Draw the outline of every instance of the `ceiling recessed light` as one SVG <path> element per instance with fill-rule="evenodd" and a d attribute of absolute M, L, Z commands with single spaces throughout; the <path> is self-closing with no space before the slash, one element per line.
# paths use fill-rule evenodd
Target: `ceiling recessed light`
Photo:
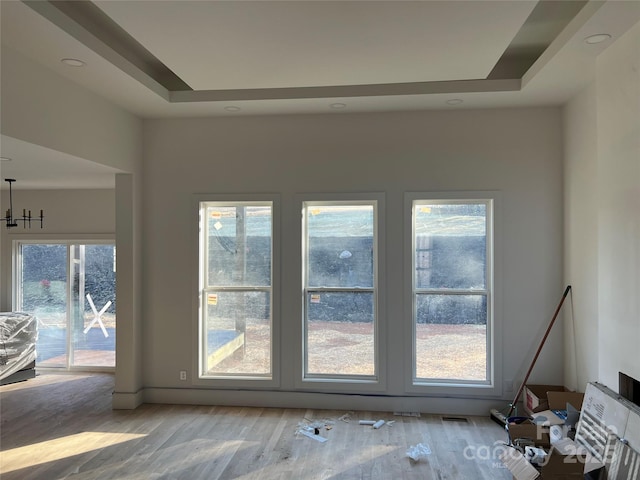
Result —
<path fill-rule="evenodd" d="M 448 101 L 447 99 L 445 103 L 449 105 L 458 105 L 464 102 L 463 101 L 462 99 L 449 99 Z"/>
<path fill-rule="evenodd" d="M 344 103 L 332 103 L 331 105 L 330 103 L 330 108 L 335 109 L 342 109 L 346 108 L 347 105 Z"/>
<path fill-rule="evenodd" d="M 81 67 L 85 66 L 85 62 L 81 60 L 73 58 L 64 58 L 60 61 L 64 64 L 68 66 L 75 67 Z"/>
<path fill-rule="evenodd" d="M 228 112 L 237 112 L 241 110 L 241 108 L 237 106 L 228 106 L 224 107 L 224 110 Z"/>
<path fill-rule="evenodd" d="M 611 35 L 602 33 L 604 34 L 597 34 L 589 36 L 584 39 L 585 43 L 590 44 L 597 44 L 605 41 L 610 39 Z"/>
<path fill-rule="evenodd" d="M 10 162 L 13 160 L 9 157 L 0 157 L 0 160 L 3 162 Z"/>

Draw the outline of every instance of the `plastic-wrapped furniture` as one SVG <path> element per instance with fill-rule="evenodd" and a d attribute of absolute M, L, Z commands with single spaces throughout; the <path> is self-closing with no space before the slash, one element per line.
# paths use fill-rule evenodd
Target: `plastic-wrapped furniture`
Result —
<path fill-rule="evenodd" d="M 35 377 L 36 344 L 37 336 L 37 322 L 35 316 L 20 312 L 0 312 L 0 385 L 24 380 Z"/>

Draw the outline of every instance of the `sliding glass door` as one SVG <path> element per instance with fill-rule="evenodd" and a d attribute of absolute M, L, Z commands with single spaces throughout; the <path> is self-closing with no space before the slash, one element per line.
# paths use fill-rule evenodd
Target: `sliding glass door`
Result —
<path fill-rule="evenodd" d="M 90 369 L 115 367 L 115 245 L 103 243 L 79 243 L 65 242 L 37 243 L 16 241 L 16 268 L 17 278 L 16 303 L 17 309 L 35 315 L 38 327 L 37 353 L 36 366 L 41 367 Z"/>

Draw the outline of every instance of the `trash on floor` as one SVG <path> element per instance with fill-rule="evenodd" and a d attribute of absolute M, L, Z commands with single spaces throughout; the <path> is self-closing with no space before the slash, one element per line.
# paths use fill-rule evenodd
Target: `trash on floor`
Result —
<path fill-rule="evenodd" d="M 295 432 L 296 436 L 300 434 L 313 439 L 321 443 L 327 442 L 328 438 L 319 435 L 319 427 L 317 426 L 302 424 L 298 424 L 298 427 Z"/>
<path fill-rule="evenodd" d="M 405 455 L 415 462 L 417 462 L 422 459 L 426 459 L 428 455 L 432 453 L 430 448 L 424 444 L 420 443 L 414 446 L 410 446 Z"/>
<path fill-rule="evenodd" d="M 353 412 L 347 412 L 337 419 L 346 423 L 349 423 L 351 419 L 352 415 Z"/>
<path fill-rule="evenodd" d="M 385 421 L 381 419 L 377 421 L 371 426 L 375 429 L 378 429 L 385 424 Z"/>
<path fill-rule="evenodd" d="M 312 431 L 305 430 L 301 430 L 300 433 L 303 435 L 313 439 L 321 443 L 325 443 L 328 439 L 318 434 L 316 434 Z"/>

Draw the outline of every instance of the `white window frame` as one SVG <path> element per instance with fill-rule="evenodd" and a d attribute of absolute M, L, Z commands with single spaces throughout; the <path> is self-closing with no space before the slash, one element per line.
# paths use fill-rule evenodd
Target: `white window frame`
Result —
<path fill-rule="evenodd" d="M 296 194 L 296 204 L 301 215 L 300 228 L 300 282 L 300 337 L 300 350 L 297 356 L 300 360 L 300 365 L 296 365 L 296 388 L 300 390 L 347 392 L 375 392 L 384 391 L 386 387 L 387 356 L 386 351 L 385 284 L 386 273 L 385 268 L 385 193 L 338 193 L 332 194 L 325 193 L 321 194 Z M 350 205 L 372 205 L 374 210 L 374 275 L 373 288 L 360 289 L 356 288 L 347 289 L 357 291 L 372 291 L 374 296 L 374 375 L 352 375 L 306 374 L 306 295 L 307 291 L 306 270 L 306 221 L 304 217 L 305 207 L 314 205 L 331 206 Z M 313 286 L 312 290 L 341 291 L 345 289 L 320 289 Z"/>
<path fill-rule="evenodd" d="M 280 307 L 279 298 L 280 276 L 280 196 L 273 194 L 197 194 L 192 197 L 192 209 L 194 213 L 192 227 L 194 244 L 192 261 L 195 266 L 193 271 L 196 272 L 193 289 L 195 293 L 192 305 L 195 325 L 193 342 L 197 353 L 194 357 L 193 371 L 198 373 L 191 380 L 192 385 L 237 389 L 245 387 L 271 389 L 280 385 Z M 270 204 L 272 213 L 271 222 L 272 233 L 271 242 L 271 353 L 271 375 L 243 375 L 221 374 L 211 375 L 204 372 L 203 356 L 206 351 L 206 338 L 203 331 L 203 315 L 205 275 L 204 255 L 207 243 L 201 225 L 207 203 L 216 203 L 222 206 L 252 206 Z M 243 290 L 233 288 L 234 291 Z"/>
<path fill-rule="evenodd" d="M 462 192 L 406 192 L 404 202 L 406 238 L 405 247 L 405 270 L 406 274 L 405 305 L 406 325 L 405 340 L 407 344 L 406 363 L 409 367 L 406 372 L 405 385 L 407 392 L 438 395 L 469 396 L 491 396 L 502 395 L 502 366 L 500 361 L 502 357 L 502 344 L 501 283 L 499 273 L 501 269 L 501 228 L 500 224 L 501 212 L 501 193 L 494 191 L 466 191 Z M 486 289 L 476 291 L 487 295 L 487 376 L 485 381 L 474 381 L 416 378 L 416 348 L 415 301 L 416 297 L 415 274 L 415 228 L 413 215 L 416 202 L 458 203 L 462 204 L 473 203 L 487 203 L 487 224 L 486 255 L 487 260 Z M 461 294 L 466 292 L 449 290 L 445 293 Z M 431 289 L 435 292 L 439 289 Z"/>

